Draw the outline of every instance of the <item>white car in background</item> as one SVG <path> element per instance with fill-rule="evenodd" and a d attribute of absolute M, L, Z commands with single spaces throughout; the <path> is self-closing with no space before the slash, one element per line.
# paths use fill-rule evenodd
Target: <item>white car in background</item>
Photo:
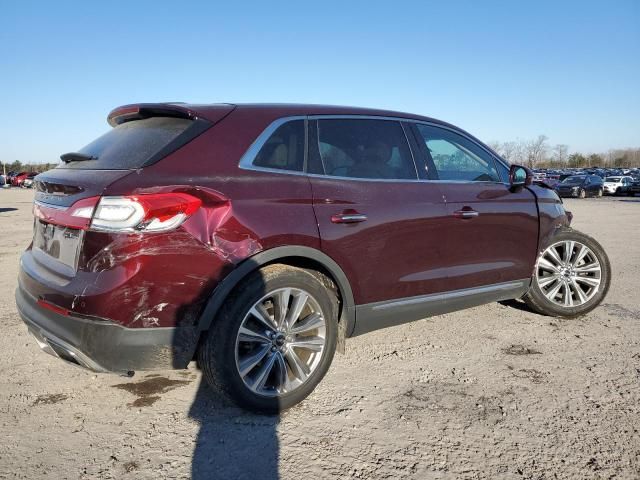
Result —
<path fill-rule="evenodd" d="M 626 194 L 629 192 L 629 188 L 633 182 L 633 178 L 629 176 L 609 176 L 604 179 L 604 194 L 617 195 Z"/>

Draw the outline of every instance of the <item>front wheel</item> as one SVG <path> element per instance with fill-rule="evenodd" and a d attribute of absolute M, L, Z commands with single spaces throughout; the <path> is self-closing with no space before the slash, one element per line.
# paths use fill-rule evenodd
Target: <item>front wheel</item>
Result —
<path fill-rule="evenodd" d="M 597 193 L 597 197 L 599 198 L 603 196 L 603 190 L 601 189 L 599 189 Z"/>
<path fill-rule="evenodd" d="M 222 307 L 198 352 L 200 365 L 207 381 L 239 406 L 262 413 L 276 413 L 300 402 L 309 395 L 324 376 L 332 361 L 336 346 L 338 329 L 337 321 L 338 317 L 337 296 L 332 282 L 320 273 L 284 265 L 270 265 L 257 271 L 239 286 Z"/>
<path fill-rule="evenodd" d="M 579 193 L 579 197 L 580 199 L 584 199 L 586 196 L 586 191 L 584 189 L 580 189 Z"/>
<path fill-rule="evenodd" d="M 588 313 L 601 303 L 608 291 L 611 279 L 611 269 L 608 257 L 601 245 L 593 238 L 576 230 L 567 229 L 556 235 L 552 244 L 545 249 L 537 260 L 531 286 L 524 298 L 529 307 L 541 314 L 562 317 L 573 317 Z"/>

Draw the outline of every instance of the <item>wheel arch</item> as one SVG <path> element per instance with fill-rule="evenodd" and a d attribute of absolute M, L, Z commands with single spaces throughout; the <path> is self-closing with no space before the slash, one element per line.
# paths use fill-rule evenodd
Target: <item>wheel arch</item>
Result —
<path fill-rule="evenodd" d="M 310 247 L 298 246 L 280 246 L 260 252 L 244 260 L 221 281 L 212 292 L 199 318 L 198 329 L 200 334 L 208 330 L 227 297 L 249 274 L 262 267 L 271 264 L 280 263 L 301 268 L 316 270 L 328 276 L 335 284 L 338 290 L 340 304 L 339 319 L 339 331 L 338 350 L 344 350 L 344 338 L 350 336 L 355 327 L 355 305 L 352 289 L 345 273 L 335 261 L 321 251 Z"/>

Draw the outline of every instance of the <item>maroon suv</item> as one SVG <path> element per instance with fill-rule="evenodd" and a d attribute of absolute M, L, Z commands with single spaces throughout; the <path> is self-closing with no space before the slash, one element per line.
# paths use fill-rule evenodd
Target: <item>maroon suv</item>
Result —
<path fill-rule="evenodd" d="M 571 217 L 554 191 L 532 183 L 532 173 L 520 166 L 509 166 L 487 146 L 457 127 L 427 117 L 387 111 L 312 105 L 235 105 L 139 104 L 117 108 L 107 116 L 112 129 L 79 151 L 62 155 L 63 164 L 36 177 L 34 240 L 22 257 L 16 298 L 20 313 L 42 349 L 65 360 L 98 371 L 126 373 L 148 369 L 184 368 L 197 357 L 206 379 L 241 406 L 262 411 L 277 411 L 303 400 L 320 381 L 345 338 L 381 328 L 495 301 L 523 298 L 534 311 L 568 317 L 584 314 L 599 305 L 608 290 L 611 276 L 607 255 L 594 239 L 569 228 Z"/>

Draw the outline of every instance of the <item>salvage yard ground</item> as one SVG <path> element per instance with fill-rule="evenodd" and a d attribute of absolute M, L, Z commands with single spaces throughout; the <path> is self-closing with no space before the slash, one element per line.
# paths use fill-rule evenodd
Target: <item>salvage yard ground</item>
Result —
<path fill-rule="evenodd" d="M 347 355 L 337 355 L 329 374 L 305 402 L 278 417 L 256 416 L 224 403 L 207 387 L 194 363 L 188 370 L 171 372 L 140 372 L 132 379 L 83 371 L 40 352 L 18 316 L 14 302 L 19 255 L 30 241 L 32 190 L 0 190 L 0 478 L 53 478 L 147 479 L 168 478 L 246 479 L 351 478 L 485 478 L 496 479 L 607 478 L 640 478 L 640 198 L 565 200 L 566 207 L 574 213 L 574 227 L 598 238 L 610 256 L 613 270 L 611 290 L 603 305 L 582 319 L 562 320 L 530 313 L 521 302 L 493 304 L 376 332 L 347 341 Z"/>

